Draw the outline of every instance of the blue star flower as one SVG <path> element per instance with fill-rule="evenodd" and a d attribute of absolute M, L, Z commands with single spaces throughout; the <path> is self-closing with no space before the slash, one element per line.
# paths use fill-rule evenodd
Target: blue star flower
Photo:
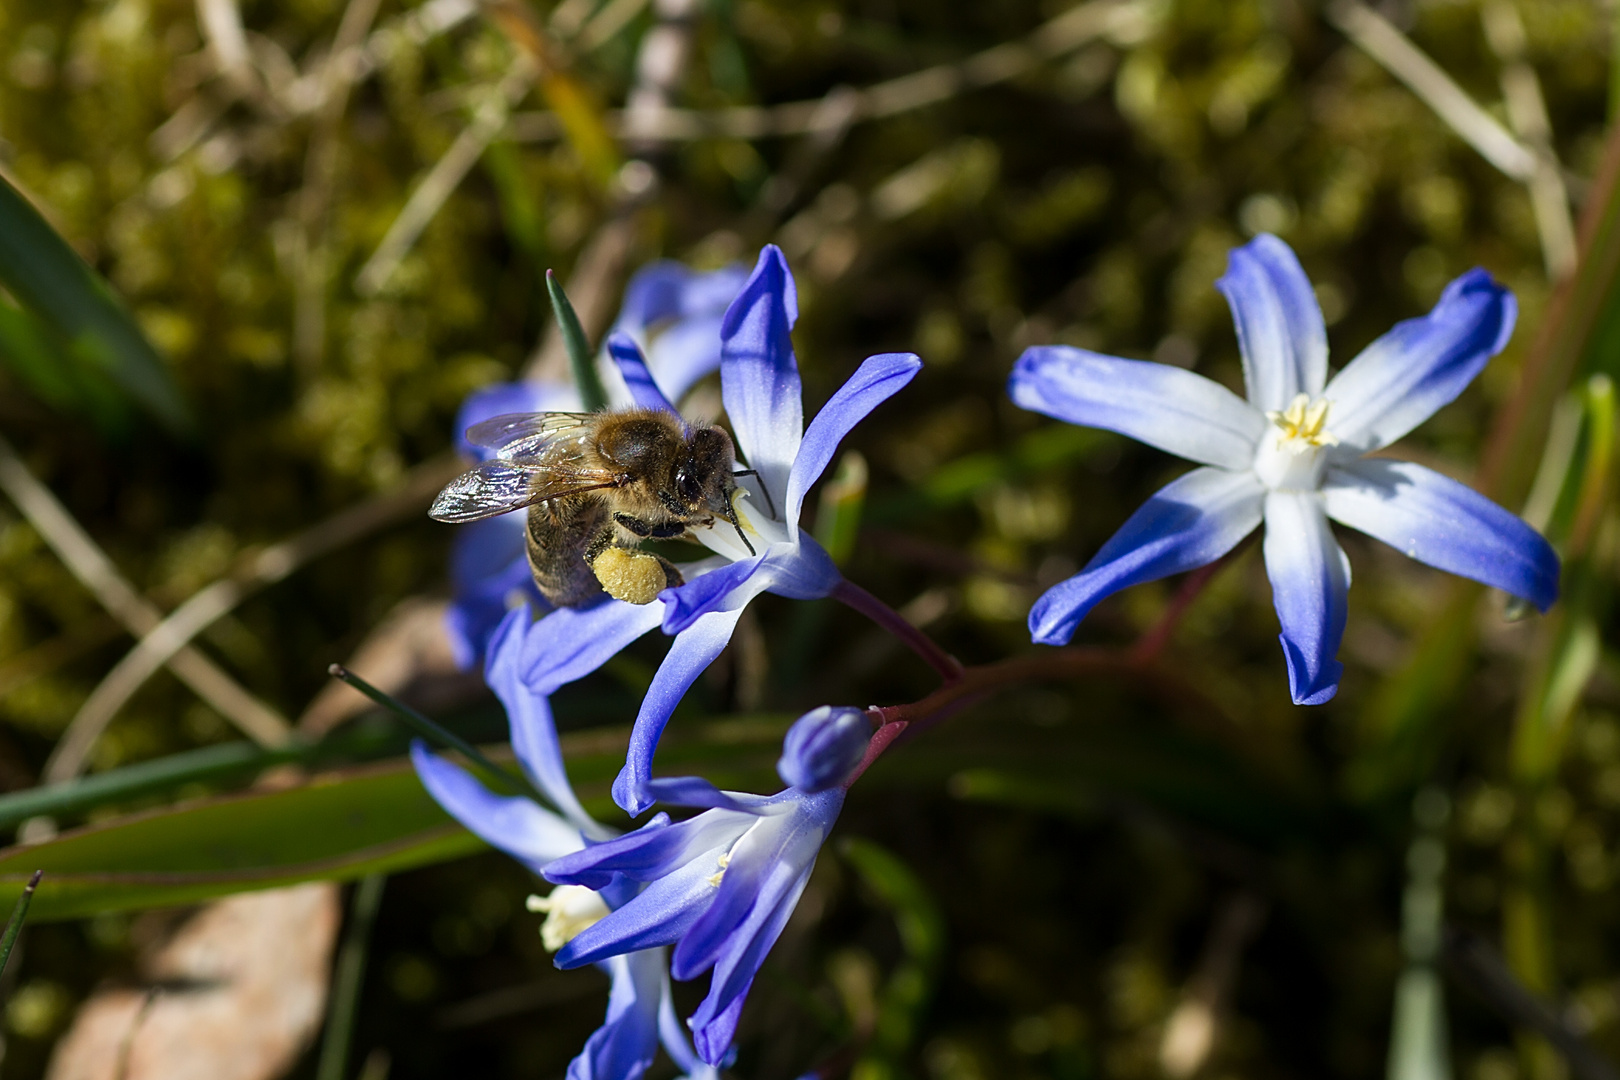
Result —
<path fill-rule="evenodd" d="M 530 623 L 526 609 L 511 612 L 491 637 L 486 679 L 507 709 L 513 747 L 520 766 L 555 809 L 546 809 L 527 797 L 496 796 L 464 769 L 429 752 L 419 741 L 412 748 L 412 760 L 424 785 L 433 797 L 469 830 L 539 874 L 557 858 L 580 851 L 589 842 L 609 841 L 618 833 L 588 816 L 569 785 L 548 701 L 528 691 L 515 672 L 514 632 Z M 607 959 L 600 965 L 612 980 L 606 1019 L 568 1068 L 568 1080 L 636 1080 L 652 1062 L 660 1042 L 690 1080 L 715 1080 L 718 1072 L 698 1060 L 675 1018 L 669 987 L 666 949 L 648 948 Z M 640 886 L 628 880 L 604 883 L 599 889 L 560 887 L 546 898 L 531 898 L 531 908 L 549 913 L 541 937 L 553 951 L 633 896 Z"/>
<path fill-rule="evenodd" d="M 726 309 L 747 279 L 746 267 L 737 264 L 710 272 L 699 272 L 667 259 L 645 266 L 630 278 L 614 332 L 626 335 L 647 353 L 649 368 L 661 396 L 677 402 L 698 381 L 720 367 L 720 323 Z M 509 610 L 525 601 L 542 610 L 545 606 L 527 567 L 523 514 L 510 514 L 467 525 L 458 530 L 451 559 L 452 603 L 447 616 L 448 636 L 457 665 L 466 670 L 481 661 L 490 634 Z M 472 392 L 459 410 L 456 423 L 458 446 L 464 455 L 478 460 L 487 455 L 467 443 L 462 433 L 479 422 L 508 413 L 580 410 L 582 406 L 577 389 L 568 381 L 501 383 Z M 603 364 L 603 381 L 612 407 L 625 407 L 637 400 L 634 388 L 626 386 L 617 365 Z"/>
<path fill-rule="evenodd" d="M 1545 610 L 1557 597 L 1559 562 L 1550 545 L 1522 520 L 1467 487 L 1419 465 L 1365 456 L 1394 442 L 1459 395 L 1509 339 L 1517 312 L 1513 295 L 1478 268 L 1451 282 L 1430 314 L 1397 324 L 1329 381 L 1325 326 L 1312 289 L 1290 247 L 1264 234 L 1231 253 L 1227 274 L 1217 283 L 1232 308 L 1242 357 L 1248 402 L 1206 378 L 1168 365 L 1127 360 L 1062 346 L 1031 347 L 1018 361 L 1008 387 L 1016 404 L 1069 422 L 1110 429 L 1201 464 L 1157 493 L 1120 528 L 1079 574 L 1044 594 L 1030 612 L 1031 634 L 1036 642 L 1062 645 L 1097 602 L 1123 587 L 1199 567 L 1221 557 L 1264 521 L 1263 549 L 1295 704 L 1321 704 L 1335 695 L 1343 668 L 1336 656 L 1345 626 L 1350 567 L 1329 526 L 1329 518 L 1380 539 L 1422 562 L 1502 589 Z"/>
<path fill-rule="evenodd" d="M 726 523 L 690 530 L 715 555 L 681 567 L 687 582 L 643 606 L 610 600 L 588 608 L 558 610 L 534 625 L 523 651 L 523 676 L 532 691 L 545 695 L 589 673 L 644 634 L 659 626 L 675 637 L 646 694 L 633 729 L 626 765 L 613 786 L 614 801 L 633 815 L 645 811 L 654 801 L 647 790 L 654 750 L 671 713 L 690 685 L 726 646 L 747 603 L 764 591 L 800 600 L 827 597 L 843 579 L 822 547 L 798 526 L 806 490 L 821 476 L 844 436 L 872 410 L 908 383 L 922 365 L 913 354 L 882 354 L 868 358 L 806 427 L 803 421 L 800 380 L 789 333 L 797 316 L 796 290 L 784 257 L 774 245 L 765 247 L 750 278 L 727 311 L 721 326 L 721 392 L 738 449 L 755 476 L 739 476 L 736 507 L 748 544 Z M 608 344 L 638 405 L 670 408 L 656 386 L 640 374 L 646 367 L 632 341 L 616 335 Z"/>
<path fill-rule="evenodd" d="M 646 883 L 641 893 L 573 937 L 556 955 L 558 967 L 571 968 L 630 952 L 674 944 L 671 975 L 684 981 L 713 970 L 708 994 L 688 1022 L 700 1058 L 713 1065 L 720 1062 L 730 1047 L 746 995 L 761 964 L 782 931 L 804 889 L 821 848 L 844 802 L 845 791 L 837 786 L 814 794 L 791 788 L 769 797 L 717 791 L 702 781 L 651 781 L 651 785 L 670 804 L 708 808 L 692 818 L 675 824 L 662 812 L 637 831 L 558 859 L 547 866 L 546 877 L 560 885 L 601 889 L 620 879 Z"/>
<path fill-rule="evenodd" d="M 730 1048 L 742 1006 L 754 978 L 797 903 L 871 739 L 869 715 L 855 708 L 823 706 L 803 715 L 785 735 L 779 773 L 805 778 L 805 786 L 792 786 L 771 797 L 721 791 L 697 776 L 647 780 L 648 796 L 670 805 L 701 808 L 704 812 L 675 825 L 661 812 L 636 832 L 571 853 L 548 864 L 544 875 L 564 889 L 623 890 L 637 882 L 645 887 L 613 911 L 579 931 L 557 952 L 557 966 L 568 968 L 674 944 L 671 972 L 676 979 L 689 980 L 713 969 L 709 993 L 689 1021 L 698 1053 L 708 1064 L 719 1064 Z"/>

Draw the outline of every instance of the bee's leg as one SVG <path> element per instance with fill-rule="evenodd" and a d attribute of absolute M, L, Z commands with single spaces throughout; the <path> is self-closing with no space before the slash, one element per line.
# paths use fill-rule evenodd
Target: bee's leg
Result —
<path fill-rule="evenodd" d="M 682 575 L 668 560 L 653 554 L 617 545 L 613 528 L 603 530 L 585 551 L 584 556 L 604 590 L 613 598 L 636 604 L 650 604 L 662 590 L 685 583 Z"/>
<path fill-rule="evenodd" d="M 613 518 L 617 524 L 641 538 L 666 539 L 682 536 L 687 527 L 684 523 L 675 522 L 658 525 L 651 524 L 623 513 L 616 513 Z"/>

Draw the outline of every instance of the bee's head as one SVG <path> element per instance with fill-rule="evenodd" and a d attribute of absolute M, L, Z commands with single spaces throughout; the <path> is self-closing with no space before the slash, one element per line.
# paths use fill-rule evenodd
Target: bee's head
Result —
<path fill-rule="evenodd" d="M 734 449 L 731 440 L 723 430 L 713 427 L 699 427 L 691 431 L 673 477 L 673 494 L 688 514 L 706 512 L 729 518 L 731 514 L 730 496 L 733 486 Z"/>
<path fill-rule="evenodd" d="M 743 530 L 732 502 L 732 495 L 736 487 L 734 478 L 735 454 L 731 439 L 723 430 L 713 427 L 701 427 L 692 431 L 687 438 L 685 452 L 674 476 L 676 498 L 691 513 L 705 512 L 722 518 L 730 523 L 752 555 L 754 550 Z"/>

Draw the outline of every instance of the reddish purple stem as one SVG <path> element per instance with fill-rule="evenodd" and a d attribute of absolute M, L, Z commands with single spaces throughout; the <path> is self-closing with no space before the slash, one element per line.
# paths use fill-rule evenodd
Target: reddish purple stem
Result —
<path fill-rule="evenodd" d="M 859 586 L 844 578 L 833 590 L 832 597 L 868 618 L 904 643 L 935 670 L 947 684 L 955 683 L 962 675 L 962 665 L 923 632 L 911 624 L 895 610 Z"/>

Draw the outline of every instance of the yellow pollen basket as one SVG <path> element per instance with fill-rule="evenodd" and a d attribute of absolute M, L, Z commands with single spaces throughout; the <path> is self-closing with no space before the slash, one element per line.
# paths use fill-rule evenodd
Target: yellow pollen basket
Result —
<path fill-rule="evenodd" d="M 1311 447 L 1338 446 L 1339 440 L 1324 426 L 1331 402 L 1323 398 L 1312 402 L 1308 394 L 1300 393 L 1294 397 L 1286 409 L 1282 411 L 1270 411 L 1266 413 L 1267 419 L 1281 429 L 1280 442 L 1301 442 Z"/>
<path fill-rule="evenodd" d="M 608 547 L 597 556 L 591 568 L 604 589 L 612 598 L 638 605 L 650 604 L 669 584 L 663 564 L 656 558 L 648 553 L 617 547 Z"/>

